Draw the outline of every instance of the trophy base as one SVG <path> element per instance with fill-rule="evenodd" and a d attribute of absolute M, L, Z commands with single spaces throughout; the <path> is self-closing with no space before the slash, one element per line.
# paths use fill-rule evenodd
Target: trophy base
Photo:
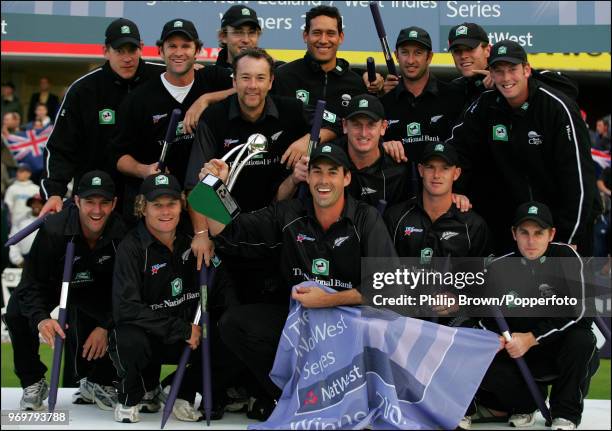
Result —
<path fill-rule="evenodd" d="M 212 175 L 208 174 L 203 180 L 199 182 L 189 195 L 188 202 L 195 211 L 204 215 L 220 223 L 227 225 L 240 213 L 240 209 L 227 188 L 220 179 Z"/>

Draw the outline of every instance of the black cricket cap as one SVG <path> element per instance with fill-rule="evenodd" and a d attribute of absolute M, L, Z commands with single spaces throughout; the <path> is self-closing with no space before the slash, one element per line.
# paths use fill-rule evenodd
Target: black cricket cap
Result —
<path fill-rule="evenodd" d="M 76 193 L 81 198 L 85 198 L 91 196 L 101 196 L 107 199 L 112 200 L 115 196 L 115 185 L 109 174 L 100 170 L 95 170 L 85 173 L 80 179 Z"/>
<path fill-rule="evenodd" d="M 483 28 L 477 24 L 465 22 L 451 28 L 448 37 L 449 50 L 451 50 L 457 46 L 464 45 L 473 49 L 482 43 L 489 43 L 489 39 L 487 34 Z"/>
<path fill-rule="evenodd" d="M 432 45 L 431 38 L 428 32 L 420 27 L 414 26 L 402 29 L 399 34 L 396 43 L 396 49 L 401 45 L 408 42 L 414 42 L 422 45 L 428 49 L 428 50 L 432 50 Z"/>
<path fill-rule="evenodd" d="M 505 40 L 497 43 L 491 48 L 491 52 L 488 61 L 489 66 L 493 65 L 494 63 L 502 61 L 514 64 L 521 64 L 527 62 L 527 55 L 523 47 L 519 43 L 509 40 Z"/>
<path fill-rule="evenodd" d="M 336 145 L 332 144 L 323 144 L 325 145 L 320 145 L 314 150 L 312 152 L 310 156 L 309 167 L 313 165 L 315 161 L 324 158 L 326 158 L 341 166 L 343 166 L 346 170 L 350 169 L 350 163 L 347 155 L 345 151 L 340 147 Z"/>
<path fill-rule="evenodd" d="M 140 189 L 140 194 L 144 194 L 146 201 L 153 201 L 158 197 L 164 195 L 168 195 L 175 198 L 180 198 L 182 189 L 177 179 L 173 175 L 159 174 L 149 175 L 146 179 L 143 180 Z"/>
<path fill-rule="evenodd" d="M 164 25 L 160 39 L 157 41 L 157 45 L 162 45 L 164 41 L 172 35 L 178 33 L 182 34 L 192 41 L 199 42 L 199 38 L 198 33 L 195 26 L 191 21 L 179 18 L 177 18 L 167 22 L 165 25 Z"/>
<path fill-rule="evenodd" d="M 453 166 L 457 166 L 459 161 L 458 154 L 454 146 L 449 144 L 437 142 L 430 142 L 425 146 L 422 159 L 423 163 L 434 157 L 440 158 L 446 161 L 449 165 Z"/>
<path fill-rule="evenodd" d="M 370 94 L 362 94 L 352 98 L 347 109 L 348 113 L 344 118 L 349 119 L 358 115 L 363 115 L 367 116 L 373 120 L 378 121 L 385 118 L 384 108 L 378 97 Z"/>
<path fill-rule="evenodd" d="M 251 24 L 261 30 L 261 28 L 255 10 L 247 6 L 243 5 L 234 5 L 227 10 L 224 14 L 221 20 L 221 27 L 231 26 L 234 27 L 239 27 L 245 24 Z"/>
<path fill-rule="evenodd" d="M 543 228 L 549 228 L 553 226 L 553 218 L 548 206 L 542 203 L 534 201 L 530 201 L 522 204 L 516 209 L 513 225 L 515 228 L 525 221 L 530 220 L 534 221 Z"/>
<path fill-rule="evenodd" d="M 140 46 L 141 38 L 138 28 L 134 22 L 128 19 L 123 18 L 119 18 L 110 23 L 105 32 L 105 44 L 110 46 L 115 49 L 116 49 L 125 44 L 131 44 L 136 46 Z"/>

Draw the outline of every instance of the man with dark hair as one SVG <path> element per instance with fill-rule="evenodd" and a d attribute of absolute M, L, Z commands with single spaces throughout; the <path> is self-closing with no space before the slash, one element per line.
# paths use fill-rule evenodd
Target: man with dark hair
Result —
<path fill-rule="evenodd" d="M 361 257 L 395 257 L 395 252 L 381 217 L 374 208 L 347 195 L 344 190 L 351 180 L 348 157 L 342 149 L 335 145 L 324 144 L 313 151 L 309 164 L 308 183 L 313 199 L 295 199 L 278 202 L 257 212 L 243 213 L 226 226 L 213 220 L 209 220 L 210 230 L 219 249 L 238 256 L 270 258 L 278 252 L 281 256 L 280 271 L 286 295 L 291 287 L 305 280 L 316 279 L 338 291 L 330 294 L 317 287 L 302 287 L 291 294 L 306 308 L 318 308 L 361 304 Z M 219 329 L 223 342 L 253 374 L 263 389 L 252 408 L 250 417 L 266 421 L 282 391 L 269 378 L 280 337 L 288 312 L 288 301 L 281 304 L 249 304 L 232 307 L 221 318 Z M 214 159 L 205 165 L 200 175 L 211 173 L 226 182 L 229 167 L 222 160 Z M 237 246 L 248 242 L 249 246 Z"/>
<path fill-rule="evenodd" d="M 465 99 L 465 108 L 475 101 L 480 95 L 484 91 L 493 87 L 493 82 L 488 70 L 487 60 L 490 54 L 490 45 L 488 36 L 485 30 L 479 24 L 466 22 L 450 28 L 448 36 L 448 49 L 452 55 L 455 66 L 458 72 L 463 75 L 452 81 L 464 89 Z"/>
<path fill-rule="evenodd" d="M 50 83 L 48 77 L 41 77 L 39 83 L 39 91 L 32 94 L 29 105 L 27 118 L 30 123 L 36 118 L 36 109 L 39 104 L 42 104 L 46 106 L 49 117 L 55 119 L 56 114 L 60 104 L 58 96 L 50 92 Z"/>
<path fill-rule="evenodd" d="M 568 244 L 553 242 L 556 232 L 551 212 L 547 206 L 539 202 L 532 201 L 521 204 L 515 211 L 511 230 L 515 243 L 514 251 L 495 260 L 487 269 L 488 285 L 495 297 L 534 298 L 575 298 L 578 303 L 575 307 L 554 305 L 535 307 L 517 314 L 514 304 L 502 307 L 503 314 L 514 314 L 507 319 L 512 338 L 496 356 L 482 382 L 476 397 L 477 403 L 483 406 L 472 418 L 472 422 L 493 422 L 508 421 L 513 427 L 526 427 L 534 425 L 537 406 L 513 359 L 524 358 L 535 378 L 545 380 L 540 384 L 543 395 L 547 393 L 547 384 L 551 384 L 550 403 L 553 430 L 574 430 L 580 423 L 591 379 L 600 363 L 588 305 L 590 295 L 586 290 L 582 259 Z M 496 322 L 491 318 L 482 318 L 480 327 L 499 332 Z M 550 376 L 554 376 L 552 383 L 545 383 Z"/>
<path fill-rule="evenodd" d="M 261 34 L 261 28 L 255 10 L 245 5 L 232 5 L 224 14 L 221 19 L 221 27 L 217 33 L 220 47 L 222 48 L 217 57 L 216 65 L 220 66 L 232 71 L 232 66 L 235 58 L 238 54 L 246 49 L 255 48 L 258 46 L 258 41 Z"/>
<path fill-rule="evenodd" d="M 496 89 L 486 91 L 467 111 L 462 122 L 455 127 L 448 142 L 455 145 L 460 155 L 461 165 L 468 177 L 466 193 L 480 213 L 488 222 L 494 236 L 496 252 L 500 253 L 512 246 L 512 239 L 505 227 L 510 225 L 509 217 L 520 202 L 535 199 L 549 205 L 557 223 L 558 236 L 561 241 L 577 246 L 578 252 L 589 256 L 592 251 L 592 231 L 595 184 L 594 164 L 591 157 L 589 135 L 576 103 L 564 94 L 531 77 L 531 70 L 525 50 L 515 41 L 502 41 L 492 46 L 489 66 Z"/>
<path fill-rule="evenodd" d="M 104 65 L 89 72 L 72 83 L 67 90 L 59 110 L 53 132 L 50 136 L 45 149 L 45 170 L 41 185 L 43 196 L 47 201 L 40 215 L 61 210 L 68 183 L 73 179 L 77 185 L 83 174 L 94 169 L 101 169 L 117 177 L 116 172 L 109 159 L 110 142 L 117 124 L 117 111 L 121 102 L 127 94 L 149 79 L 163 72 L 163 65 L 142 61 L 141 56 L 143 44 L 138 28 L 134 22 L 124 18 L 119 18 L 110 23 L 105 32 L 104 55 L 107 61 Z"/>
<path fill-rule="evenodd" d="M 303 58 L 287 63 L 277 70 L 274 90 L 276 94 L 299 99 L 304 103 L 309 114 L 313 112 L 318 98 L 327 102 L 324 118 L 336 124 L 335 129 L 321 129 L 321 137 L 325 140 L 333 139 L 341 134 L 341 120 L 345 115 L 351 98 L 368 90 L 360 73 L 354 72 L 346 60 L 337 57 L 337 52 L 344 39 L 341 14 L 336 7 L 322 5 L 310 9 L 306 14 L 303 38 L 307 51 Z M 307 150 L 308 136 L 307 136 L 295 143 L 295 150 L 287 154 L 288 163 L 293 166 Z"/>
<path fill-rule="evenodd" d="M 301 103 L 297 100 L 268 94 L 274 80 L 273 59 L 262 49 L 248 49 L 237 56 L 234 61 L 234 84 L 237 94 L 233 95 L 205 111 L 198 126 L 195 141 L 191 152 L 185 185 L 187 190 L 191 190 L 197 183 L 200 170 L 206 161 L 216 158 L 220 158 L 236 146 L 246 142 L 249 136 L 255 133 L 260 133 L 266 137 L 268 144 L 267 151 L 243 170 L 234 190 L 234 195 L 243 211 L 254 211 L 269 205 L 276 198 L 284 199 L 292 196 L 296 186 L 293 178 L 280 162 L 280 158 L 292 142 L 303 137 L 310 129 Z M 203 257 L 208 264 L 212 252 L 212 246 L 207 235 L 196 234 L 193 245 L 200 266 Z M 198 213 L 190 211 L 195 232 L 206 232 L 207 228 L 206 218 Z"/>
<path fill-rule="evenodd" d="M 412 196 L 414 191 L 411 187 L 411 176 L 408 164 L 395 162 L 383 149 L 382 142 L 388 127 L 384 109 L 380 101 L 376 96 L 369 94 L 362 94 L 352 98 L 347 109 L 347 116 L 342 120 L 344 135 L 333 142 L 343 148 L 349 156 L 352 179 L 347 191 L 356 199 L 382 209 L 382 205 L 392 205 L 405 200 Z"/>
<path fill-rule="evenodd" d="M 15 371 L 25 391 L 19 404 L 23 410 L 42 410 L 44 401 L 48 394 L 48 386 L 44 376 L 47 369 L 38 356 L 39 341 L 38 331 L 46 343 L 53 347 L 56 334 L 66 339 L 66 355 L 74 359 L 75 373 L 81 378 L 79 391 L 73 395 L 73 402 L 79 404 L 95 402 L 101 409 L 112 410 L 116 402 L 116 393 L 112 383 L 116 376 L 111 362 L 106 354 L 108 343 L 108 332 L 112 326 L 110 287 L 115 259 L 115 251 L 126 232 L 123 222 L 113 210 L 116 203 L 115 185 L 109 175 L 102 171 L 93 171 L 83 174 L 76 190 L 75 205 L 66 206 L 62 211 L 49 217 L 38 231 L 26 262 L 21 281 L 7 307 L 6 321 L 13 345 Z M 50 317 L 50 313 L 57 304 L 60 296 L 66 246 L 69 241 L 75 244 L 75 255 L 69 289 L 68 306 L 68 330 L 61 328 L 57 320 Z"/>
<path fill-rule="evenodd" d="M 157 43 L 160 55 L 166 64 L 166 71 L 134 91 L 121 104 L 116 136 L 114 138 L 113 147 L 117 170 L 126 176 L 126 182 L 124 212 L 127 221 L 133 221 L 132 215 L 133 201 L 142 180 L 150 175 L 159 173 L 158 161 L 160 157 L 164 140 L 173 109 L 179 108 L 183 114 L 201 94 L 231 87 L 230 78 L 222 68 L 210 65 L 197 74 L 194 67 L 196 56 L 202 45 L 195 27 L 191 21 L 183 19 L 173 19 L 164 25 L 160 39 Z M 168 171 L 178 179 L 182 186 L 185 182 L 187 166 L 194 134 L 185 132 L 182 120 L 178 122 L 177 129 L 172 135 L 165 162 Z"/>
<path fill-rule="evenodd" d="M 431 38 L 427 31 L 419 27 L 412 26 L 401 30 L 397 37 L 395 55 L 399 64 L 400 77 L 388 75 L 385 82 L 387 93 L 381 99 L 389 125 L 385 138 L 385 148 L 397 162 L 420 163 L 424 147 L 428 142 L 444 142 L 451 134 L 451 129 L 460 115 L 464 104 L 464 94 L 458 86 L 438 80 L 430 70 L 430 66 L 433 56 Z"/>
<path fill-rule="evenodd" d="M 605 151 L 610 151 L 610 146 L 609 127 L 608 120 L 604 118 L 599 118 L 596 123 L 596 133 L 595 140 L 593 144 L 594 148 Z"/>
<path fill-rule="evenodd" d="M 18 97 L 15 93 L 15 85 L 11 82 L 4 82 L 1 86 L 1 113 L 3 118 L 5 113 L 14 112 L 18 113 L 21 117 L 22 113 L 22 105 Z"/>

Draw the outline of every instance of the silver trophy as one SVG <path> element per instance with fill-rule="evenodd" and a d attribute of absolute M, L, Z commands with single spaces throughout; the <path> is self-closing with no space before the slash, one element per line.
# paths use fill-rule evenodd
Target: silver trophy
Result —
<path fill-rule="evenodd" d="M 196 211 L 222 223 L 227 224 L 235 217 L 239 214 L 240 210 L 230 193 L 234 186 L 241 171 L 248 162 L 255 157 L 267 151 L 268 142 L 266 137 L 261 134 L 254 134 L 249 136 L 246 143 L 238 145 L 227 153 L 221 160 L 229 164 L 228 160 L 234 156 L 225 185 L 220 179 L 210 174 L 206 175 L 194 189 L 190 194 L 188 200 L 192 208 Z"/>
<path fill-rule="evenodd" d="M 249 136 L 246 143 L 241 144 L 235 147 L 222 157 L 222 160 L 229 164 L 228 160 L 235 154 L 237 153 L 236 157 L 233 160 L 226 183 L 229 190 L 232 190 L 240 173 L 246 164 L 252 159 L 258 155 L 267 152 L 268 141 L 264 135 L 256 133 Z"/>

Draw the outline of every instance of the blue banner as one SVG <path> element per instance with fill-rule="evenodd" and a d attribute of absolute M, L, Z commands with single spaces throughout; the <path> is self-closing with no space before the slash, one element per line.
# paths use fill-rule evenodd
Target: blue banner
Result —
<path fill-rule="evenodd" d="M 367 426 L 377 429 L 454 429 L 462 418 L 499 346 L 498 336 L 490 331 L 462 328 L 451 328 L 420 320 L 402 317 L 392 312 L 368 307 L 339 307 L 308 310 L 292 299 L 290 312 L 284 328 L 271 374 L 272 381 L 284 390 L 277 406 L 267 422 L 251 425 L 249 429 L 362 429 Z M 327 291 L 331 289 L 306 281 L 299 286 L 317 286 Z"/>

